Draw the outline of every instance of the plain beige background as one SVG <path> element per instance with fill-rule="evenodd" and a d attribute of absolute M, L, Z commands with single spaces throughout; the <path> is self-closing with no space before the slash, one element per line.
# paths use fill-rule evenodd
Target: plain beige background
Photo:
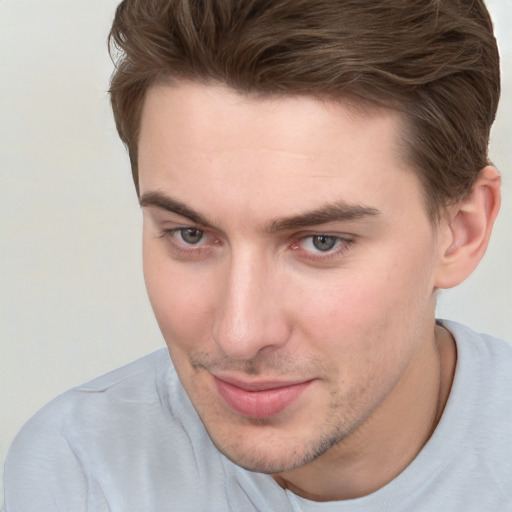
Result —
<path fill-rule="evenodd" d="M 106 38 L 117 0 L 0 0 L 0 445 L 0 461 L 4 460 L 7 448 L 22 424 L 42 405 L 62 391 L 164 345 L 146 299 L 141 272 L 140 243 L 140 215 L 131 179 L 128 160 L 115 132 L 106 93 L 112 66 L 106 51 Z M 500 113 L 493 132 L 491 157 L 503 173 L 503 207 L 490 249 L 478 271 L 458 289 L 441 293 L 438 316 L 459 320 L 479 330 L 512 340 L 512 53 L 512 0 L 489 0 L 488 4 L 495 20 L 503 64 L 503 96 Z"/>

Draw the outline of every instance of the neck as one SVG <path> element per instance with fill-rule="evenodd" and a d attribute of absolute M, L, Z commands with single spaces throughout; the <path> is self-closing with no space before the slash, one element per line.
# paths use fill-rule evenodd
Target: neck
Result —
<path fill-rule="evenodd" d="M 273 476 L 278 484 L 305 498 L 316 501 L 330 501 L 356 498 L 372 493 L 387 484 L 402 472 L 417 455 L 431 436 L 440 419 L 448 398 L 454 372 L 456 357 L 455 343 L 450 333 L 437 325 L 432 339 L 423 345 L 413 359 L 407 370 L 386 399 L 359 428 L 344 440 L 307 465 Z"/>

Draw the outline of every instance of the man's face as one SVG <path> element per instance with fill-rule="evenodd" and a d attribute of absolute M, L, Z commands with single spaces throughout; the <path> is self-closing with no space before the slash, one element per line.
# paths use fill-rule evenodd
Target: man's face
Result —
<path fill-rule="evenodd" d="M 140 190 L 144 216 L 144 272 L 150 300 L 181 381 L 216 446 L 236 463 L 251 470 L 274 473 L 306 464 L 352 433 L 391 397 L 399 382 L 403 384 L 421 365 L 421 349 L 433 336 L 435 272 L 438 258 L 438 233 L 427 217 L 420 183 L 398 152 L 400 119 L 390 112 L 376 111 L 357 113 L 343 104 L 302 97 L 265 98 L 241 95 L 224 87 L 183 82 L 172 86 L 154 86 L 148 92 L 143 112 L 139 148 Z"/>

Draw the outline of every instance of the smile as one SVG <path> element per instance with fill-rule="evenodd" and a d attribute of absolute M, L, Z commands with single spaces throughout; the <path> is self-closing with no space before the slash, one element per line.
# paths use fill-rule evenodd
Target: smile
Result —
<path fill-rule="evenodd" d="M 221 397 L 231 410 L 238 414 L 249 418 L 258 419 L 269 418 L 278 414 L 292 404 L 306 389 L 313 382 L 312 380 L 288 383 L 284 382 L 261 382 L 247 383 L 234 379 L 223 377 L 221 378 L 214 376 L 214 380 L 218 391 Z"/>

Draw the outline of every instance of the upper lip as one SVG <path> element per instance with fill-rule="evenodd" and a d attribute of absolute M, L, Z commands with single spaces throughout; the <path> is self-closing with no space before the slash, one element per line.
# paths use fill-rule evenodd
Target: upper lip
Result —
<path fill-rule="evenodd" d="M 263 380 L 247 381 L 235 376 L 220 374 L 212 374 L 215 378 L 226 383 L 234 386 L 246 391 L 264 391 L 288 387 L 305 383 L 312 379 L 279 380 Z"/>

